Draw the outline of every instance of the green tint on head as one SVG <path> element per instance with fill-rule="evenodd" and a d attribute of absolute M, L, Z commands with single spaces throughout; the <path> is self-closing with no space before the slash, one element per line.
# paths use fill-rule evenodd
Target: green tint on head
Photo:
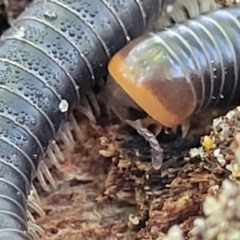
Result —
<path fill-rule="evenodd" d="M 163 59 L 165 58 L 164 50 L 161 45 L 161 44 L 155 42 L 151 39 L 147 39 L 138 45 L 129 52 L 125 60 L 126 62 L 129 66 L 132 71 L 132 74 L 135 75 L 139 82 L 144 81 L 149 79 L 160 70 L 162 65 L 166 63 L 167 62 Z"/>

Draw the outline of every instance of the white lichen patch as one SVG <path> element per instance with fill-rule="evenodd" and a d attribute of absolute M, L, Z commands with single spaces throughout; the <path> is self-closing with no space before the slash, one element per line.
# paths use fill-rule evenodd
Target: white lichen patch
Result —
<path fill-rule="evenodd" d="M 240 132 L 237 132 L 234 137 L 233 141 L 231 145 L 231 149 L 234 153 L 235 158 L 231 161 L 232 162 L 225 167 L 231 172 L 230 179 L 234 180 L 235 179 L 240 177 Z"/>
<path fill-rule="evenodd" d="M 195 219 L 194 224 L 193 230 L 191 232 L 192 236 L 190 239 L 194 240 L 197 239 L 206 239 L 210 240 L 213 239 L 230 240 L 240 239 L 240 189 L 238 183 L 225 180 L 222 185 L 221 191 L 219 193 L 217 197 L 211 196 L 207 196 L 205 200 L 203 205 L 203 209 L 206 219 L 200 218 Z"/>
<path fill-rule="evenodd" d="M 183 234 L 181 228 L 177 225 L 175 225 L 171 227 L 168 232 L 167 236 L 162 239 L 164 240 L 184 240 Z"/>
<path fill-rule="evenodd" d="M 221 154 L 221 149 L 215 149 L 213 152 L 214 157 L 216 158 L 218 162 L 222 167 L 226 165 L 226 161 L 225 158 L 223 154 Z"/>
<path fill-rule="evenodd" d="M 203 147 L 198 147 L 200 148 L 191 148 L 189 152 L 190 157 L 193 158 L 198 157 L 203 158 L 204 156 L 204 154 Z"/>

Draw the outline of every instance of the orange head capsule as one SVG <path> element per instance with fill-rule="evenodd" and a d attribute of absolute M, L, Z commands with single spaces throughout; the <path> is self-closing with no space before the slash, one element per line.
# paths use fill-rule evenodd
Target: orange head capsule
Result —
<path fill-rule="evenodd" d="M 181 124 L 193 114 L 197 106 L 197 97 L 189 75 L 185 72 L 181 66 L 181 59 L 177 59 L 173 52 L 168 47 L 157 35 L 150 34 L 134 40 L 116 54 L 113 57 L 109 65 L 109 71 L 112 76 L 118 83 L 140 107 L 154 119 L 166 127 L 174 127 Z"/>

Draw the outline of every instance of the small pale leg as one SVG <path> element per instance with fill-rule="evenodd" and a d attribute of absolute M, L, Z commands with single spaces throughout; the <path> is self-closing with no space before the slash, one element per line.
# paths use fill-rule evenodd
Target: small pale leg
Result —
<path fill-rule="evenodd" d="M 148 141 L 151 147 L 151 151 L 152 165 L 155 170 L 159 170 L 162 166 L 163 158 L 163 151 L 161 147 L 154 134 L 147 129 L 143 127 L 141 120 L 137 119 L 139 120 L 134 121 L 128 120 L 124 120 L 124 122 L 132 127 L 147 141 Z"/>
<path fill-rule="evenodd" d="M 143 127 L 147 128 L 149 125 L 154 124 L 156 125 L 156 127 L 154 131 L 154 135 L 157 136 L 160 134 L 163 129 L 163 126 L 148 115 L 146 118 L 142 119 L 141 118 L 141 122 L 143 126 Z"/>
<path fill-rule="evenodd" d="M 182 136 L 182 138 L 184 138 L 188 135 L 190 128 L 190 124 L 189 120 L 186 120 L 185 122 L 181 124 Z"/>

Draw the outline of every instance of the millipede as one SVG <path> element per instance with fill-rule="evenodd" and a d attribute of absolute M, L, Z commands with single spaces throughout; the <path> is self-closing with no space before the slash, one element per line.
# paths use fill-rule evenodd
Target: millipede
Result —
<path fill-rule="evenodd" d="M 235 107 L 239 104 L 239 93 L 240 89 L 239 76 L 239 63 L 240 49 L 238 45 L 238 39 L 240 35 L 240 13 L 239 9 L 240 5 L 237 4 L 230 7 L 217 10 L 199 16 L 195 19 L 191 19 L 163 30 L 150 32 L 132 41 L 117 53 L 110 62 L 109 67 L 109 71 L 112 76 L 117 82 L 139 106 L 155 120 L 164 126 L 172 128 L 178 125 L 189 125 L 190 118 L 197 117 L 203 114 L 210 114 L 214 117 Z"/>

